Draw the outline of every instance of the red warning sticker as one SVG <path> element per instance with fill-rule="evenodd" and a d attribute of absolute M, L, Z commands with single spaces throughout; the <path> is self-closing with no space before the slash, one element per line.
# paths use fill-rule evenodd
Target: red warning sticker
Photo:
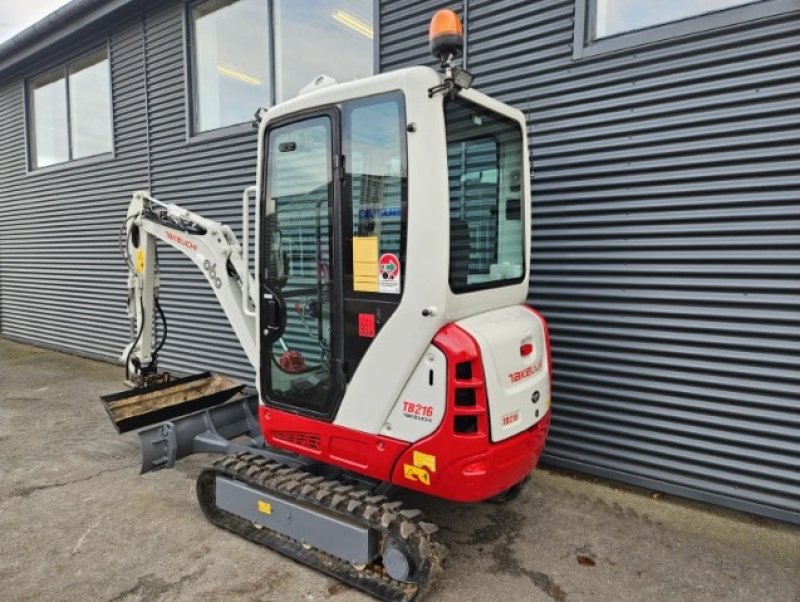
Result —
<path fill-rule="evenodd" d="M 390 253 L 385 253 L 380 256 L 378 264 L 379 278 L 379 293 L 401 294 L 401 265 L 397 255 Z"/>
<path fill-rule="evenodd" d="M 375 314 L 360 313 L 358 316 L 358 324 L 359 336 L 369 338 L 374 338 L 376 333 L 375 322 Z"/>

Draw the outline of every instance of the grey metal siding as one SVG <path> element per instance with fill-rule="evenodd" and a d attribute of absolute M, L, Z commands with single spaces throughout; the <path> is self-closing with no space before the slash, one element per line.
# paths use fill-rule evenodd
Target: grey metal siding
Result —
<path fill-rule="evenodd" d="M 27 173 L 24 82 L 20 77 L 0 82 L 0 335 L 105 359 L 116 359 L 130 329 L 125 315 L 126 269 L 117 250 L 117 231 L 126 211 L 130 191 L 147 186 L 147 170 L 143 124 L 145 113 L 141 56 L 143 43 L 141 19 L 131 18 L 117 24 L 111 33 L 86 36 L 78 43 L 58 49 L 58 61 L 31 65 L 26 73 L 31 76 L 109 41 L 114 122 L 114 157 L 110 159 L 57 166 Z"/>
<path fill-rule="evenodd" d="M 143 13 L 114 28 L 110 35 L 101 30 L 58 52 L 59 60 L 82 53 L 110 38 L 115 150 L 114 159 L 86 164 L 65 164 L 38 172 L 26 173 L 23 79 L 17 78 L 0 84 L 0 275 L 0 334 L 9 337 L 115 362 L 130 336 L 125 310 L 127 272 L 117 248 L 117 237 L 132 191 L 144 189 L 166 202 L 175 202 L 232 226 L 239 234 L 241 191 L 255 180 L 256 132 L 246 128 L 235 134 L 198 141 L 188 140 L 187 109 L 188 92 L 184 58 L 184 2 L 169 1 L 152 3 Z M 205 279 L 185 256 L 165 245 L 159 245 L 161 303 L 169 321 L 169 340 L 159 357 L 159 367 L 183 373 L 213 368 L 252 383 L 254 373 Z M 26 78 L 57 63 L 26 66 Z"/>
<path fill-rule="evenodd" d="M 164 202 L 173 202 L 231 226 L 239 237 L 241 230 L 241 195 L 244 188 L 255 183 L 257 139 L 256 131 L 250 128 L 194 140 L 189 138 L 188 112 L 190 93 L 186 68 L 185 4 L 172 1 L 146 11 L 146 43 L 150 130 L 151 193 Z M 214 369 L 254 383 L 253 370 L 205 278 L 183 254 L 165 245 L 159 245 L 161 303 L 169 321 L 169 339 L 160 356 L 160 367 L 185 372 Z"/>
<path fill-rule="evenodd" d="M 573 62 L 572 57 L 574 0 L 505 1 L 469 0 L 469 63 L 479 89 L 529 112 L 533 174 L 532 302 L 550 321 L 555 369 L 553 425 L 545 456 L 547 463 L 800 523 L 800 223 L 800 86 L 799 13 L 751 21 L 705 33 Z M 381 11 L 383 69 L 430 62 L 424 28 L 438 2 L 402 3 L 383 1 Z"/>

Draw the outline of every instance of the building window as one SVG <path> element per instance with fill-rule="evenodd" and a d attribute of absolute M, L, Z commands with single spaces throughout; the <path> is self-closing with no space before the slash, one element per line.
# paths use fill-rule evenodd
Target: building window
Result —
<path fill-rule="evenodd" d="M 291 98 L 318 75 L 326 74 L 340 81 L 348 81 L 374 74 L 373 0 L 339 0 L 321 3 L 314 0 L 206 0 L 191 7 L 191 46 L 193 101 L 193 133 L 199 133 L 252 121 L 257 109 Z"/>
<path fill-rule="evenodd" d="M 577 59 L 721 28 L 753 20 L 780 15 L 797 10 L 797 0 L 671 0 L 667 2 L 656 2 L 652 0 L 576 0 L 573 58 Z"/>
<path fill-rule="evenodd" d="M 269 102 L 268 21 L 267 0 L 210 0 L 192 7 L 192 17 L 194 40 L 194 90 L 195 130 L 200 132 L 246 122 L 253 119 L 255 111 Z"/>
<path fill-rule="evenodd" d="M 630 31 L 637 30 L 684 19 L 733 7 L 756 2 L 761 0 L 670 0 L 670 2 L 654 2 L 650 0 L 596 0 L 595 39 L 611 36 Z"/>
<path fill-rule="evenodd" d="M 112 138 L 111 89 L 108 54 L 105 48 L 29 81 L 28 93 L 31 130 L 31 167 L 35 169 L 76 159 L 110 153 L 113 145 Z"/>
<path fill-rule="evenodd" d="M 373 0 L 341 0 L 321 3 L 317 0 L 275 0 L 275 47 L 276 101 L 280 102 L 293 97 L 319 74 L 326 74 L 340 81 L 348 81 L 373 75 Z"/>

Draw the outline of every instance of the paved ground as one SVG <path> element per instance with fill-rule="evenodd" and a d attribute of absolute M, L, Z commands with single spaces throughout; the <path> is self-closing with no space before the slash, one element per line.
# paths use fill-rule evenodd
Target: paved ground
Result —
<path fill-rule="evenodd" d="M 174 470 L 139 477 L 136 436 L 116 436 L 98 400 L 98 395 L 119 390 L 120 369 L 113 366 L 0 340 L 0 583 L 3 600 L 320 600 L 353 601 L 366 599 L 345 586 L 209 525 L 201 515 L 194 501 L 194 478 L 202 461 L 190 459 Z M 431 600 L 484 601 L 724 600 L 796 602 L 800 597 L 800 527 L 787 525 L 635 490 L 540 469 L 521 498 L 507 506 L 478 505 L 456 506 L 418 497 L 408 496 L 443 528 L 444 539 L 451 549 L 445 577 Z"/>

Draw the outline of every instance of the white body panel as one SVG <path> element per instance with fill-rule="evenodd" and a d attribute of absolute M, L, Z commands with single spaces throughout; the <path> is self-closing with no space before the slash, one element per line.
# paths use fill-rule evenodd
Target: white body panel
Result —
<path fill-rule="evenodd" d="M 433 345 L 429 345 L 396 402 L 380 432 L 381 435 L 409 442 L 417 441 L 433 433 L 438 427 L 444 417 L 446 404 L 447 364 L 445 355 Z"/>
<path fill-rule="evenodd" d="M 491 440 L 497 442 L 517 434 L 531 427 L 546 414 L 550 404 L 549 370 L 544 327 L 537 316 L 522 306 L 518 305 L 484 313 L 459 321 L 458 325 L 471 334 L 479 344 L 483 363 L 489 408 Z M 533 344 L 533 352 L 523 357 L 520 352 L 521 346 L 526 343 Z"/>

